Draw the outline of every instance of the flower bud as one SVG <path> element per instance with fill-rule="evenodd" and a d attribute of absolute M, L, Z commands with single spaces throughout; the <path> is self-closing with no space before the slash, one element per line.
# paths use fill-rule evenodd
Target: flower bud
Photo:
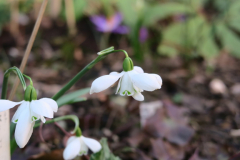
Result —
<path fill-rule="evenodd" d="M 81 137 L 82 136 L 82 132 L 80 128 L 78 126 L 76 133 L 76 137 Z"/>
<path fill-rule="evenodd" d="M 133 63 L 130 57 L 126 57 L 124 60 L 123 65 L 123 69 L 125 72 L 133 70 Z"/>
<path fill-rule="evenodd" d="M 31 101 L 31 94 L 33 87 L 32 85 L 29 85 L 26 89 L 25 91 L 24 98 L 25 101 Z"/>
<path fill-rule="evenodd" d="M 37 94 L 35 88 L 33 87 L 31 94 L 31 100 L 37 100 Z"/>
<path fill-rule="evenodd" d="M 37 94 L 35 88 L 31 85 L 29 85 L 25 91 L 24 98 L 25 101 L 27 101 L 31 102 L 33 100 L 37 100 Z"/>

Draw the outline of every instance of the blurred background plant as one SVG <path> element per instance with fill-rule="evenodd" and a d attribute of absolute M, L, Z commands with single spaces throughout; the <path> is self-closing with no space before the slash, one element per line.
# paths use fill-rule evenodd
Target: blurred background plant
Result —
<path fill-rule="evenodd" d="M 199 57 L 210 60 L 219 55 L 223 50 L 228 52 L 235 57 L 239 57 L 240 51 L 238 47 L 240 43 L 238 34 L 240 30 L 239 23 L 240 20 L 237 15 L 239 14 L 240 2 L 236 0 L 185 0 L 157 1 L 153 0 L 149 1 L 141 0 L 103 0 L 99 1 L 89 0 L 69 0 L 72 1 L 68 8 L 63 6 L 67 5 L 68 1 L 61 0 L 50 2 L 47 14 L 52 18 L 58 20 L 65 20 L 70 21 L 67 26 L 74 31 L 70 34 L 76 34 L 76 23 L 82 19 L 89 17 L 90 22 L 95 25 L 88 24 L 92 28 L 92 32 L 97 44 L 99 44 L 99 48 L 103 49 L 110 45 L 109 39 L 112 34 L 121 34 L 116 37 L 126 39 L 133 48 L 134 56 L 139 60 L 143 60 L 145 54 L 157 52 L 163 56 L 175 56 L 179 55 L 185 58 L 193 59 Z M 36 13 L 33 15 L 36 19 L 36 14 L 39 9 L 40 4 L 40 0 L 33 1 L 29 0 L 24 0 L 17 2 L 19 6 L 12 7 L 5 1 L 1 1 L 0 10 L 1 14 L 0 27 L 10 21 L 10 15 L 15 14 L 19 15 L 19 20 L 20 25 L 26 23 L 26 14 L 30 12 Z M 13 20 L 15 16 L 11 16 Z M 73 12 L 68 14 L 68 12 Z"/>
<path fill-rule="evenodd" d="M 50 0 L 30 56 L 28 62 L 26 73 L 32 77 L 40 96 L 51 97 L 74 75 L 97 55 L 97 52 L 110 46 L 126 50 L 133 59 L 134 64 L 141 66 L 147 72 L 155 72 L 163 77 L 163 88 L 145 96 L 147 102 L 140 104 L 131 99 L 110 95 L 110 90 L 93 96 L 86 95 L 88 101 L 66 105 L 61 108 L 57 116 L 73 113 L 80 117 L 81 126 L 86 135 L 90 135 L 97 138 L 108 137 L 109 149 L 103 139 L 106 150 L 110 150 L 122 159 L 136 159 L 140 160 L 159 159 L 186 160 L 217 159 L 226 160 L 239 151 L 239 129 L 240 79 L 237 73 L 240 73 L 239 65 L 240 61 L 240 0 L 234 0 Z M 12 66 L 19 66 L 42 2 L 41 0 L 0 0 L 0 79 L 4 70 Z M 113 70 L 122 70 L 122 61 L 125 55 L 115 54 L 109 56 L 93 68 L 92 73 L 87 74 L 72 90 L 77 90 L 90 86 L 92 81 L 98 76 L 107 74 Z M 38 146 L 39 141 L 32 139 L 28 148 L 24 152 L 24 157 L 45 151 L 46 152 L 65 146 L 59 139 L 66 141 L 65 137 L 52 128 L 47 126 L 43 133 L 49 145 L 42 143 Z M 67 129 L 71 129 L 72 123 L 60 124 Z M 16 98 L 22 99 L 22 93 L 18 90 Z M 18 150 L 14 154 L 16 158 L 23 153 Z M 90 157 L 93 159 L 104 154 L 104 150 L 98 155 Z M 141 115 L 141 108 L 145 105 L 145 114 Z M 43 156 L 52 156 L 45 153 Z M 90 158 L 84 156 L 84 160 Z"/>

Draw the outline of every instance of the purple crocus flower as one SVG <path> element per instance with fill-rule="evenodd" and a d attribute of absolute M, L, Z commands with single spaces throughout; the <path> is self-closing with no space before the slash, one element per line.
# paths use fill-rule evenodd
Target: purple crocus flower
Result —
<path fill-rule="evenodd" d="M 148 36 L 148 32 L 147 28 L 143 27 L 141 29 L 140 27 L 139 36 L 139 40 L 142 44 L 143 43 L 147 40 Z"/>
<path fill-rule="evenodd" d="M 97 28 L 98 31 L 106 33 L 106 32 L 122 34 L 125 34 L 129 32 L 129 28 L 126 26 L 121 25 L 122 19 L 122 15 L 119 13 L 117 13 L 112 16 L 108 18 L 105 16 L 101 15 L 97 15 L 93 16 L 90 18 L 93 23 L 94 23 Z"/>

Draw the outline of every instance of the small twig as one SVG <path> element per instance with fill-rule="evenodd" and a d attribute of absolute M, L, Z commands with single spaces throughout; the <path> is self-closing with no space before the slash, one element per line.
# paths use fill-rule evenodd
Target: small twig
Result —
<path fill-rule="evenodd" d="M 58 17 L 59 13 L 61 12 L 62 2 L 63 1 L 57 0 L 51 0 L 50 3 L 50 7 L 49 5 L 50 9 L 51 10 L 49 10 L 51 18 L 55 18 L 54 19 Z"/>
<path fill-rule="evenodd" d="M 63 133 L 69 137 L 73 135 L 71 134 L 65 130 L 56 122 L 53 123 L 63 132 Z"/>
<path fill-rule="evenodd" d="M 29 41 L 23 58 L 20 67 L 21 72 L 23 72 L 25 68 L 29 55 L 33 45 L 35 39 L 41 22 L 43 17 L 44 12 L 46 8 L 48 1 L 49 0 L 43 0 L 41 8 L 39 12 L 39 14 L 36 22 L 32 33 Z M 14 96 L 16 91 L 19 84 L 19 80 L 17 77 L 14 83 L 14 85 L 9 97 L 9 100 L 12 100 Z"/>

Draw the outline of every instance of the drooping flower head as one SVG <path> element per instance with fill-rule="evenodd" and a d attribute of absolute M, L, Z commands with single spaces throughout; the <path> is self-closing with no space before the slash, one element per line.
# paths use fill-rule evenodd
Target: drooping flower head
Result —
<path fill-rule="evenodd" d="M 93 152 L 95 153 L 101 150 L 101 144 L 97 141 L 93 139 L 84 137 L 81 133 L 81 130 L 79 129 L 77 134 L 75 135 L 77 136 L 72 136 L 68 139 L 65 150 L 64 149 L 63 156 L 65 160 L 69 160 L 73 159 L 78 156 L 87 155 L 88 151 L 88 148 Z"/>
<path fill-rule="evenodd" d="M 57 103 L 53 100 L 49 98 L 44 98 L 37 100 L 37 94 L 35 88 L 31 85 L 29 85 L 25 91 L 24 100 L 20 102 L 14 102 L 7 100 L 0 100 L 1 107 L 0 108 L 0 112 L 7 110 L 14 107 L 19 104 L 21 104 L 18 108 L 13 117 L 12 120 L 13 123 L 16 123 L 15 136 L 16 142 L 20 148 L 22 148 L 26 145 L 30 138 L 32 134 L 33 130 L 33 126 L 35 125 L 35 121 L 36 121 L 40 119 L 44 124 L 46 121 L 44 117 L 51 118 L 53 118 L 53 112 L 57 112 L 58 108 L 58 107 Z"/>
<path fill-rule="evenodd" d="M 108 75 L 102 76 L 93 81 L 90 91 L 90 94 L 100 92 L 110 87 L 111 86 L 119 79 L 118 85 L 117 89 L 116 94 L 120 94 L 122 96 L 126 96 L 124 95 L 131 96 L 138 101 L 142 101 L 144 100 L 144 96 L 140 93 L 144 91 L 144 90 L 149 91 L 153 91 L 157 89 L 160 89 L 162 84 L 162 80 L 160 76 L 156 74 L 152 74 L 144 73 L 143 69 L 142 68 L 137 66 L 133 66 L 133 63 L 131 59 L 132 58 L 126 57 L 123 63 L 123 71 L 121 72 L 122 73 L 112 72 Z"/>

